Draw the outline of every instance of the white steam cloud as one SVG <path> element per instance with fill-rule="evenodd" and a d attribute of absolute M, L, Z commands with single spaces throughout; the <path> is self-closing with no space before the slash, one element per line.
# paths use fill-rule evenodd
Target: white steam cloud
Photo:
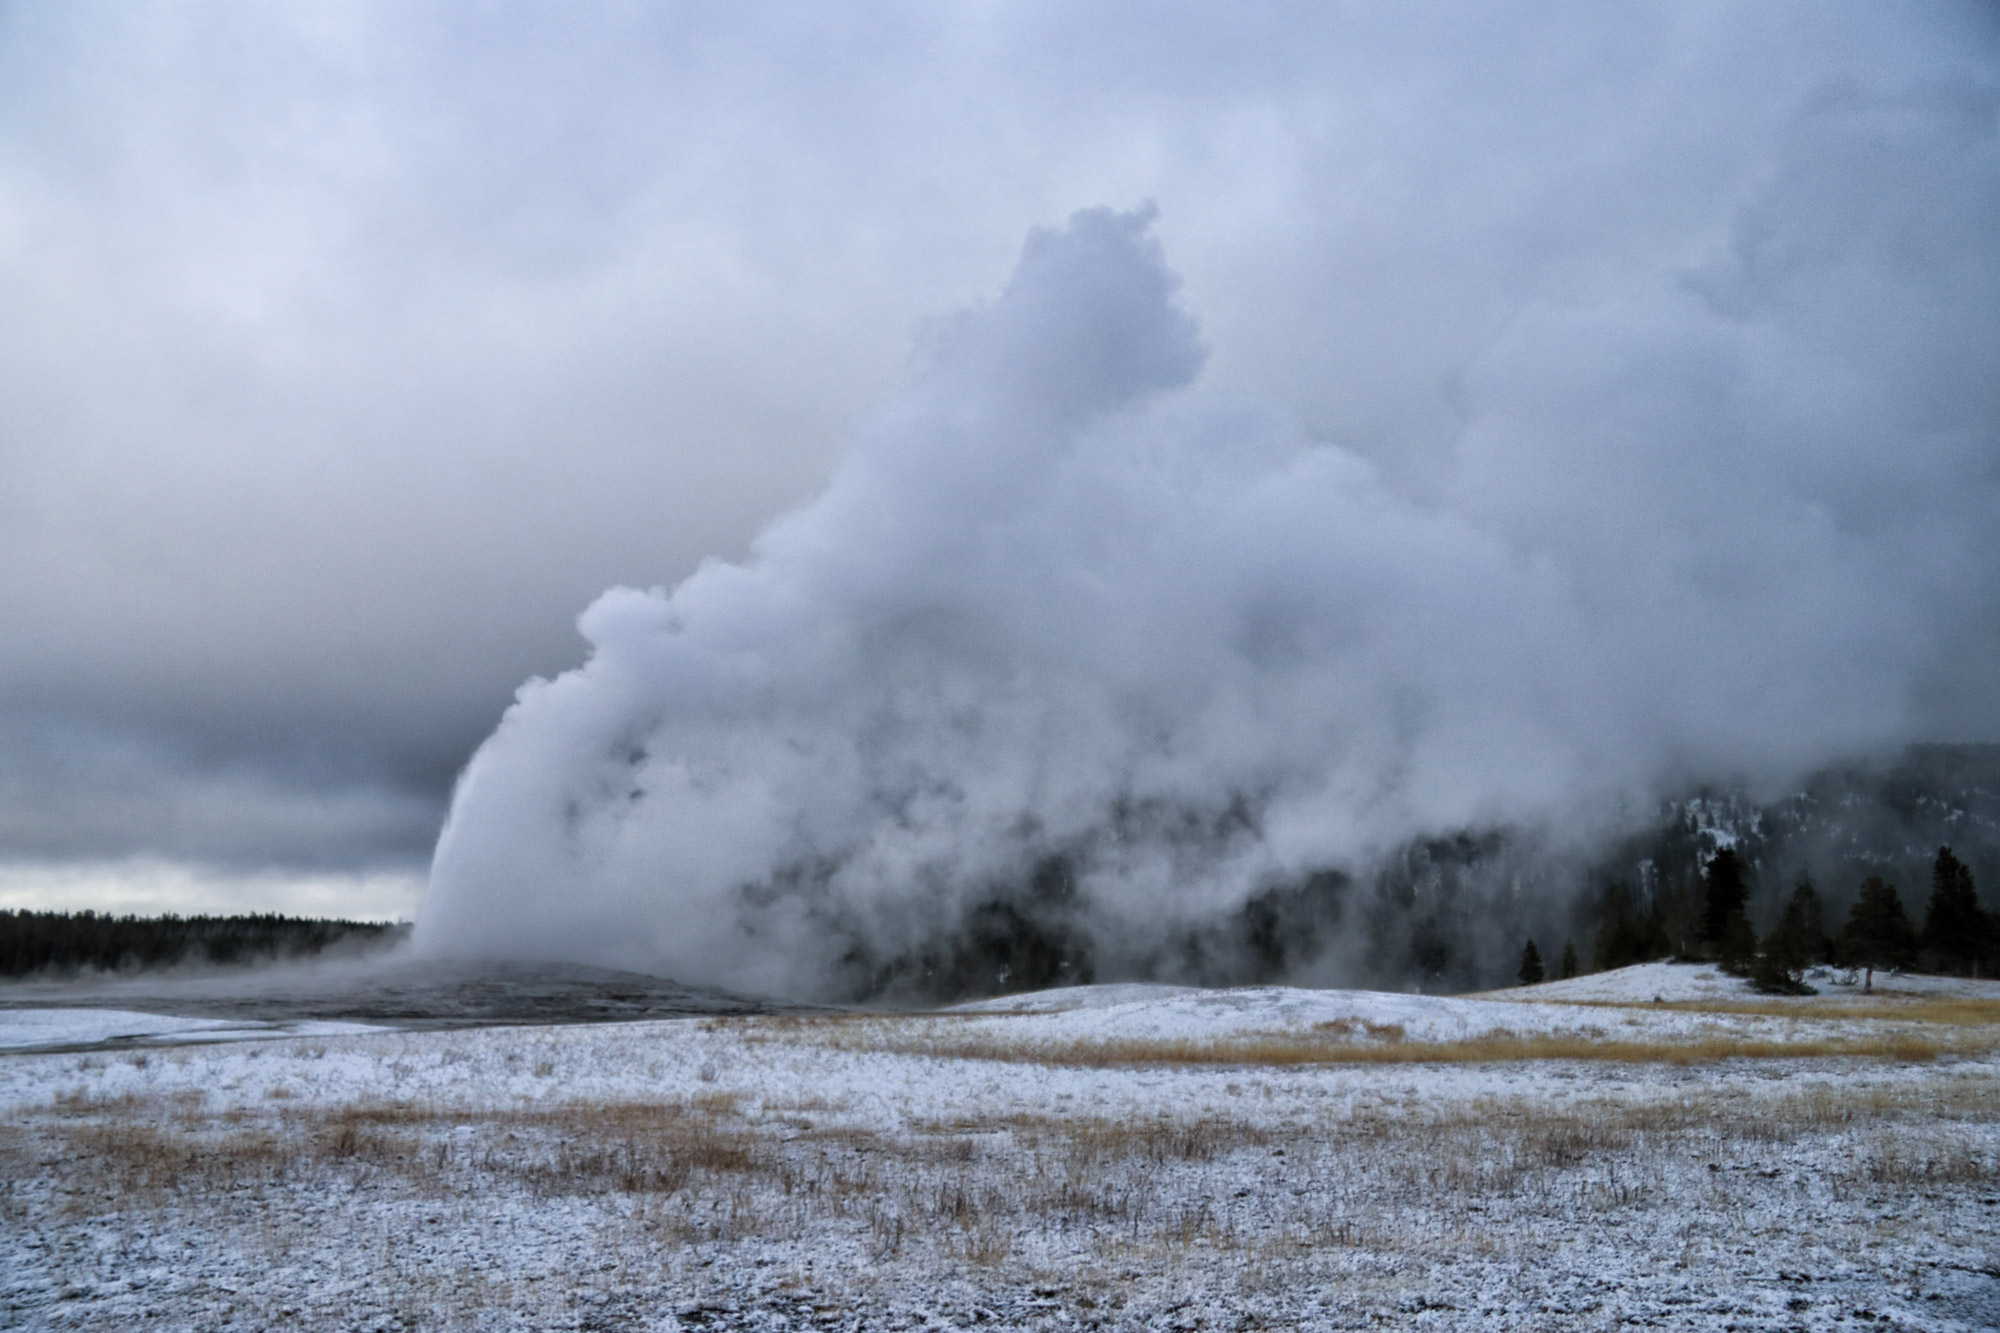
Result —
<path fill-rule="evenodd" d="M 1959 82 L 1891 98 L 1836 88 L 1801 109 L 1765 185 L 1712 256 L 1650 258 L 1614 300 L 1519 315 L 1460 376 L 1463 428 L 1442 482 L 1415 499 L 1355 452 L 1305 437 L 1272 410 L 1196 388 L 1205 350 L 1143 214 L 1088 211 L 1031 238 L 1003 294 L 942 328 L 908 391 L 861 424 L 824 495 L 768 527 L 743 563 L 711 562 L 671 591 L 611 590 L 584 614 L 587 666 L 528 686 L 461 779 L 416 927 L 421 950 L 589 960 L 767 992 L 814 993 L 857 939 L 885 955 L 920 946 L 1051 855 L 1066 858 L 1092 935 L 1131 942 L 1236 909 L 1262 888 L 1326 867 L 1362 868 L 1413 837 L 1471 827 L 1596 828 L 1691 778 L 1773 782 L 1822 762 L 1914 739 L 1943 719 L 1992 717 L 2000 586 L 2000 169 L 1992 88 Z"/>

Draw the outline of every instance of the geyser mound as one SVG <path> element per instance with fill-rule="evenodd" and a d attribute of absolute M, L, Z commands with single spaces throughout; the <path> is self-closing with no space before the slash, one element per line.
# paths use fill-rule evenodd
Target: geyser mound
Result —
<path fill-rule="evenodd" d="M 1650 276 L 1614 308 L 1528 311 L 1463 378 L 1465 422 L 1451 483 L 1423 503 L 1396 491 L 1358 453 L 1300 436 L 1272 411 L 1195 389 L 1204 351 L 1143 215 L 1090 211 L 1031 237 L 1005 291 L 946 327 L 908 391 L 862 424 L 823 496 L 768 527 L 743 563 L 712 561 L 671 591 L 611 590 L 581 617 L 589 663 L 552 681 L 532 680 L 461 779 L 415 934 L 423 952 L 576 960 L 776 995 L 853 994 L 941 964 L 983 931 L 1060 977 L 1073 947 L 1099 977 L 1184 972 L 1205 926 L 1259 903 L 1266 932 L 1292 929 L 1345 884 L 1424 839 L 1463 830 L 1518 829 L 1545 858 L 1628 822 L 1677 784 L 1710 774 L 1768 784 L 1840 756 L 1896 745 L 1936 719 L 1995 621 L 1997 265 L 1980 219 L 2000 218 L 1992 129 L 1968 136 L 1960 103 L 1849 101 L 1804 112 L 1796 144 L 1726 251 L 1698 272 Z M 1883 198 L 1869 149 L 1898 135 L 1897 196 Z M 1322 967 L 1338 967 L 1338 933 L 1312 943 Z M 1519 865 L 1495 881 L 1527 893 Z"/>

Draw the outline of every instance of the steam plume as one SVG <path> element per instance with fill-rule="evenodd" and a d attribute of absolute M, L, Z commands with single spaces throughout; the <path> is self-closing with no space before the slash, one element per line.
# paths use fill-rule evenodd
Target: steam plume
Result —
<path fill-rule="evenodd" d="M 574 958 L 780 994 L 821 991 L 858 945 L 888 956 L 948 931 L 971 907 L 1058 857 L 1083 931 L 1134 956 L 1175 926 L 1235 910 L 1262 888 L 1327 867 L 1364 868 L 1415 836 L 1464 828 L 1601 829 L 1677 782 L 1712 775 L 1764 783 L 1933 730 L 1990 723 L 2000 524 L 2000 175 L 1991 91 L 1955 86 L 1892 99 L 1832 91 L 1801 112 L 1768 184 L 1712 258 L 1635 275 L 1622 302 L 1524 313 L 1463 374 L 1464 425 L 1447 483 L 1420 502 L 1394 489 L 1354 452 L 1302 437 L 1270 411 L 1195 388 L 1205 353 L 1143 214 L 1090 211 L 1031 237 L 1002 295 L 946 325 L 906 393 L 855 428 L 847 456 L 820 499 L 768 527 L 743 563 L 711 562 L 672 591 L 608 591 L 580 619 L 591 660 L 553 681 L 532 680 L 463 776 L 438 848 L 416 938 L 430 952 Z"/>

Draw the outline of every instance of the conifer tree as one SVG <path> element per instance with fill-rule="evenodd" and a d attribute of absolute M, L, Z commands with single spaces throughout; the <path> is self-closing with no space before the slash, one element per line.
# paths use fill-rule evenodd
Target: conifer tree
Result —
<path fill-rule="evenodd" d="M 1804 971 L 1822 956 L 1825 942 L 1818 896 L 1809 876 L 1802 876 L 1777 925 L 1766 938 L 1752 966 L 1752 980 L 1757 990 L 1766 993 L 1789 994 L 1812 994 L 1817 992 L 1804 981 Z"/>
<path fill-rule="evenodd" d="M 1758 939 L 1746 913 L 1739 910 L 1730 916 L 1723 935 L 1716 948 L 1717 962 L 1723 970 L 1738 976 L 1747 975 L 1758 952 Z"/>
<path fill-rule="evenodd" d="M 1606 887 L 1599 913 L 1593 952 L 1593 971 L 1599 972 L 1617 969 L 1650 957 L 1646 951 L 1648 922 L 1634 911 L 1631 889 L 1623 882 L 1614 882 Z"/>
<path fill-rule="evenodd" d="M 1560 961 L 1558 979 L 1563 980 L 1572 979 L 1578 975 L 1578 958 L 1572 941 L 1566 939 Z"/>
<path fill-rule="evenodd" d="M 1897 888 L 1877 876 L 1871 876 L 1863 883 L 1842 935 L 1842 947 L 1851 963 L 1866 969 L 1864 992 L 1872 992 L 1872 973 L 1877 968 L 1907 967 L 1914 959 L 1918 942 L 1917 935 L 1904 910 Z"/>
<path fill-rule="evenodd" d="M 1976 885 L 1970 869 L 1947 847 L 1940 847 L 1933 869 L 1932 889 L 1922 936 L 1922 946 L 1955 972 L 1975 967 L 1991 946 L 1991 921 L 1979 905 Z"/>
<path fill-rule="evenodd" d="M 1759 993 L 1806 995 L 1816 994 L 1817 990 L 1787 968 L 1768 945 L 1757 953 L 1751 966 L 1750 975 L 1754 987 Z"/>
<path fill-rule="evenodd" d="M 1537 946 L 1533 940 L 1529 939 L 1526 944 L 1521 959 L 1517 975 L 1523 985 L 1533 985 L 1541 983 L 1545 977 L 1544 967 Z"/>
<path fill-rule="evenodd" d="M 1743 862 L 1733 847 L 1722 847 L 1705 866 L 1703 881 L 1704 893 L 1703 944 L 1719 953 L 1728 942 L 1736 926 L 1736 918 L 1743 915 L 1747 906 L 1748 892 Z"/>
<path fill-rule="evenodd" d="M 1764 954 L 1770 958 L 1771 965 L 1796 982 L 1812 964 L 1825 960 L 1828 942 L 1824 930 L 1822 906 L 1815 887 L 1809 875 L 1802 875 L 1777 925 L 1766 940 Z"/>
<path fill-rule="evenodd" d="M 1834 943 L 1825 926 L 1823 902 L 1809 873 L 1802 873 L 1795 887 L 1792 900 L 1787 909 L 1798 937 L 1803 946 L 1807 965 L 1833 962 Z"/>

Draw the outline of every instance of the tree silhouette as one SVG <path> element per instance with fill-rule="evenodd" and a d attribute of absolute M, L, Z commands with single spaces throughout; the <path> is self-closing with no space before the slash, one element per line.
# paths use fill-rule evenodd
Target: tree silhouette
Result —
<path fill-rule="evenodd" d="M 1765 939 L 1763 949 L 1757 956 L 1752 975 L 1757 989 L 1769 993 L 1815 994 L 1802 978 L 1806 968 L 1823 958 L 1826 946 L 1820 899 L 1809 876 L 1802 876 L 1777 925 Z"/>
<path fill-rule="evenodd" d="M 1523 985 L 1537 985 L 1544 980 L 1545 972 L 1538 948 L 1533 940 L 1529 938 L 1524 949 L 1517 974 Z"/>
<path fill-rule="evenodd" d="M 1813 964 L 1824 960 L 1827 944 L 1823 921 L 1823 908 L 1810 876 L 1801 876 L 1780 920 L 1767 942 L 1767 951 L 1779 960 L 1788 972 L 1796 975 Z"/>
<path fill-rule="evenodd" d="M 1745 870 L 1741 859 L 1733 847 L 1722 847 L 1709 862 L 1704 870 L 1704 898 L 1703 943 L 1719 952 L 1729 944 L 1732 934 L 1740 935 L 1736 919 L 1744 916 L 1748 895 Z"/>
<path fill-rule="evenodd" d="M 1932 889 L 1922 936 L 1922 946 L 1955 971 L 1974 969 L 1991 948 L 1993 923 L 1980 906 L 1976 886 L 1970 869 L 1947 847 L 1940 847 L 1933 869 Z"/>
<path fill-rule="evenodd" d="M 1747 974 L 1758 952 L 1758 940 L 1745 912 L 1739 910 L 1730 917 L 1723 936 L 1716 949 L 1717 962 L 1723 970 L 1739 976 Z"/>
<path fill-rule="evenodd" d="M 1634 910 L 1632 890 L 1624 882 L 1613 882 L 1605 888 L 1598 918 L 1593 950 L 1593 971 L 1607 971 L 1662 956 L 1668 951 L 1667 940 L 1657 910 L 1650 909 L 1643 913 Z"/>
<path fill-rule="evenodd" d="M 1578 958 L 1572 941 L 1566 939 L 1559 965 L 1558 979 L 1567 980 L 1578 975 Z"/>
<path fill-rule="evenodd" d="M 1918 943 L 1917 934 L 1902 905 L 1897 888 L 1877 876 L 1871 876 L 1863 883 L 1842 935 L 1843 950 L 1850 961 L 1868 970 L 1863 989 L 1872 993 L 1872 974 L 1875 969 L 1907 967 L 1914 961 Z"/>

